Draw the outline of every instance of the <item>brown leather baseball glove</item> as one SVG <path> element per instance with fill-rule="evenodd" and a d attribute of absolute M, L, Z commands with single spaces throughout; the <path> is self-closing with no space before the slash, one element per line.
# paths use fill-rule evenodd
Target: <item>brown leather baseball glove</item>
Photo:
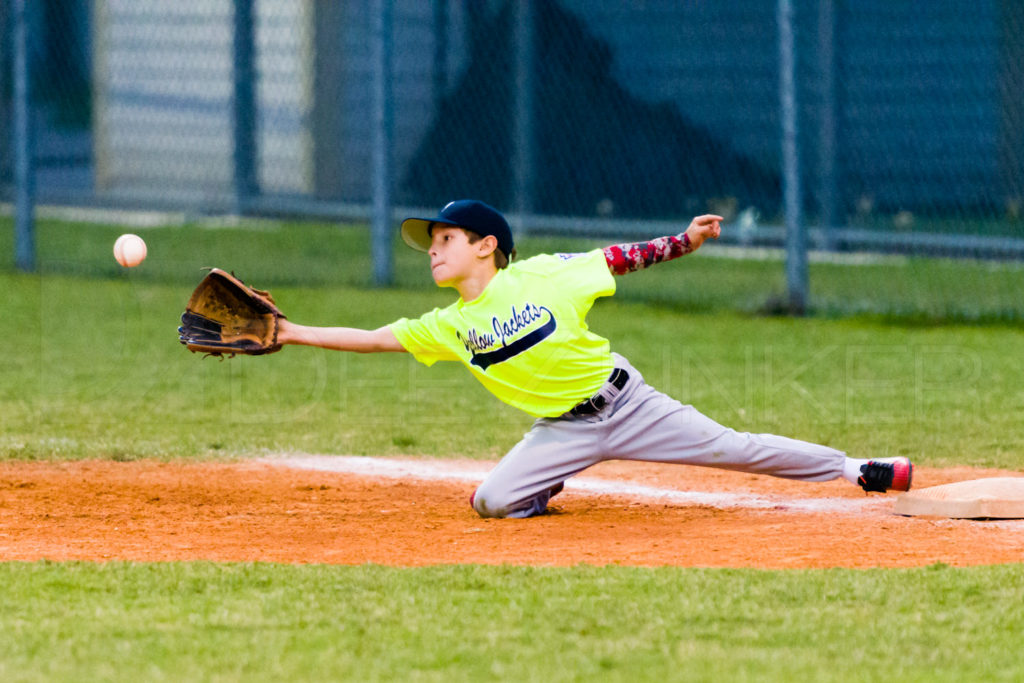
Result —
<path fill-rule="evenodd" d="M 281 350 L 278 338 L 279 319 L 286 317 L 277 307 L 269 292 L 252 288 L 233 275 L 217 268 L 212 268 L 195 289 L 181 318 L 182 325 L 178 328 L 180 342 L 193 352 L 201 352 L 223 358 L 226 353 L 230 358 L 236 354 L 261 355 Z"/>

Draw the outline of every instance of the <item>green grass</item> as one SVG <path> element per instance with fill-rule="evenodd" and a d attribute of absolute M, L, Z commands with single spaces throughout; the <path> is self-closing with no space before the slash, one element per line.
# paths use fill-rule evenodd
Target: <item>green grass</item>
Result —
<path fill-rule="evenodd" d="M 23 341 L 9 353 L 0 390 L 0 457 L 29 459 L 225 457 L 284 451 L 359 454 L 401 454 L 494 458 L 507 451 L 532 420 L 492 398 L 456 363 L 425 368 L 406 355 L 358 355 L 290 347 L 270 357 L 241 357 L 221 362 L 189 353 L 177 341 L 176 324 L 190 287 L 134 280 L 0 274 L 0 287 L 10 295 L 8 319 Z M 965 325 L 897 326 L 872 320 L 759 318 L 732 313 L 681 313 L 651 305 L 600 301 L 590 316 L 591 328 L 604 335 L 645 374 L 648 382 L 728 425 L 747 431 L 779 433 L 826 443 L 853 453 L 877 456 L 908 454 L 927 464 L 964 464 L 1018 468 L 1024 465 L 1024 435 L 1018 425 L 1024 399 L 1019 379 L 1024 373 L 1024 357 L 1018 354 L 1024 335 L 1014 327 Z M 280 286 L 273 293 L 294 321 L 372 328 L 443 302 L 431 290 L 370 290 L 341 287 L 300 289 Z"/>
<path fill-rule="evenodd" d="M 201 359 L 176 343 L 178 318 L 204 263 L 233 268 L 254 285 L 268 287 L 292 320 L 312 324 L 375 327 L 449 303 L 454 292 L 433 287 L 419 254 L 403 248 L 396 253 L 401 285 L 380 290 L 364 286 L 369 273 L 364 230 L 312 224 L 213 229 L 191 226 L 146 232 L 151 257 L 136 270 L 117 267 L 109 250 L 121 228 L 45 223 L 40 227 L 40 274 L 0 272 L 5 318 L 15 333 L 0 382 L 0 457 L 18 459 L 243 457 L 279 451 L 498 458 L 529 428 L 531 420 L 488 395 L 460 366 L 443 363 L 427 370 L 405 355 L 353 355 L 294 347 L 265 358 Z M 1021 326 L 859 316 L 800 319 L 758 316 L 719 307 L 665 303 L 679 292 L 683 302 L 690 288 L 728 287 L 737 271 L 750 278 L 773 266 L 696 256 L 619 279 L 621 293 L 598 302 L 588 319 L 592 329 L 605 336 L 644 373 L 650 383 L 733 428 L 805 438 L 865 456 L 909 455 L 926 464 L 963 464 L 1017 468 L 1024 466 L 1024 435 L 1017 425 L 1024 401 L 1019 379 L 1024 373 Z M 552 250 L 574 247 L 560 240 L 543 243 Z M 706 268 L 732 272 L 704 276 Z"/>
<path fill-rule="evenodd" d="M 939 566 L 901 571 L 794 571 L 784 572 L 606 568 L 435 567 L 416 570 L 373 566 L 347 567 L 214 564 L 7 564 L 0 564 L 0 676 L 4 681 L 119 680 L 506 680 L 549 681 L 578 680 L 899 680 L 918 681 L 1021 680 L 1024 670 L 1019 644 L 1024 622 L 1017 594 L 1024 575 L 1020 565 L 962 570 Z"/>

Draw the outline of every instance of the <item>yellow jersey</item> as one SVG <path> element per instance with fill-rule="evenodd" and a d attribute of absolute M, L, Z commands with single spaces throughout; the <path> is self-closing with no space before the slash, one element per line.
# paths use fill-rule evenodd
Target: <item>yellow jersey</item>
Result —
<path fill-rule="evenodd" d="M 468 303 L 460 299 L 446 308 L 436 308 L 417 319 L 403 318 L 389 325 L 397 340 L 419 361 L 429 366 L 440 360 L 461 361 L 484 386 L 499 399 L 536 417 L 556 417 L 597 393 L 614 367 L 609 341 L 589 331 L 585 318 L 597 298 L 614 294 L 616 285 L 601 249 L 580 254 L 542 255 L 511 264 L 498 272 L 478 297 Z"/>

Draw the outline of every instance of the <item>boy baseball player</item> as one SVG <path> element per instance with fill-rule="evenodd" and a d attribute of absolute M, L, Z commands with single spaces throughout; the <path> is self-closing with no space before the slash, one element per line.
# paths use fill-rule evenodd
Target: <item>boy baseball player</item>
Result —
<path fill-rule="evenodd" d="M 616 245 L 584 253 L 543 255 L 512 263 L 516 252 L 510 227 L 500 212 L 478 200 L 449 202 L 434 218 L 409 218 L 402 223 L 402 237 L 413 248 L 429 253 L 432 277 L 438 286 L 455 288 L 460 298 L 448 307 L 431 311 L 417 319 L 402 319 L 375 330 L 302 326 L 282 319 L 278 340 L 283 343 L 359 352 L 408 352 L 428 366 L 440 360 L 461 362 L 494 396 L 538 418 L 530 430 L 486 477 L 470 499 L 475 511 L 483 517 L 528 517 L 543 513 L 566 479 L 603 460 L 620 459 L 708 466 L 807 481 L 824 481 L 843 477 L 867 491 L 909 490 L 912 481 L 913 465 L 904 457 L 870 460 L 854 459 L 833 448 L 774 435 L 737 433 L 647 385 L 640 373 L 623 357 L 610 351 L 609 342 L 588 329 L 585 319 L 596 298 L 615 293 L 615 277 L 690 253 L 720 234 L 720 215 L 696 216 L 684 232 L 646 242 Z"/>

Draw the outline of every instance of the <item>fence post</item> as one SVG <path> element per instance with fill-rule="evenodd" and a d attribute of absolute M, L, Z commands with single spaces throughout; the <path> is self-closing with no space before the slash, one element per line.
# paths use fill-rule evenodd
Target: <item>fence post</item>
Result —
<path fill-rule="evenodd" d="M 373 283 L 379 286 L 391 284 L 393 277 L 392 257 L 391 198 L 391 167 L 393 104 L 391 85 L 392 70 L 391 66 L 392 52 L 391 37 L 392 21 L 391 0 L 373 0 L 370 4 L 370 31 L 373 77 L 373 152 L 371 249 L 373 262 Z"/>
<path fill-rule="evenodd" d="M 431 26 L 434 39 L 434 45 L 432 63 L 432 94 L 434 111 L 440 111 L 441 105 L 448 88 L 448 15 L 449 9 L 447 0 L 435 0 L 432 4 L 433 9 L 431 21 Z"/>
<path fill-rule="evenodd" d="M 13 22 L 11 18 L 12 3 L 0 1 L 0 93 L 13 93 Z M 13 172 L 13 160 L 12 129 L 13 119 L 12 102 L 0 95 L 0 186 L 11 181 Z"/>
<path fill-rule="evenodd" d="M 1018 0 L 1002 0 L 999 4 L 999 58 L 998 109 L 1000 118 L 998 147 L 1000 187 L 1007 220 L 1019 221 L 1024 213 L 1024 104 L 1021 100 L 1021 94 L 1024 89 L 1024 42 L 1021 38 L 1021 33 L 1024 29 L 1024 8 Z"/>
<path fill-rule="evenodd" d="M 516 5 L 514 34 L 515 38 L 515 111 L 514 134 L 514 196 L 515 208 L 518 215 L 518 232 L 524 232 L 528 223 L 528 218 L 533 212 L 533 194 L 535 137 L 534 132 L 533 100 L 534 32 L 533 0 L 520 0 Z"/>
<path fill-rule="evenodd" d="M 822 234 L 824 248 L 834 252 L 839 246 L 836 238 L 837 222 L 837 190 L 836 159 L 837 155 L 835 69 L 835 21 L 834 0 L 820 0 L 818 11 L 818 57 L 821 82 L 821 106 L 819 126 L 819 188 L 819 222 Z"/>
<path fill-rule="evenodd" d="M 780 70 L 780 89 L 784 209 L 786 230 L 786 265 L 788 296 L 788 308 L 791 314 L 801 315 L 806 312 L 808 293 L 808 273 L 806 236 L 802 216 L 796 86 L 795 79 L 795 51 L 793 25 L 793 9 L 791 0 L 778 0 L 777 15 L 779 30 Z"/>
<path fill-rule="evenodd" d="M 234 0 L 234 15 L 232 40 L 233 78 L 233 170 L 234 212 L 239 215 L 244 214 L 250 199 L 257 193 L 255 115 L 256 110 L 255 91 L 253 0 Z"/>
<path fill-rule="evenodd" d="M 21 271 L 30 272 L 35 270 L 35 237 L 34 233 L 35 183 L 33 125 L 31 118 L 31 67 L 29 49 L 30 36 L 27 25 L 28 19 L 26 11 L 27 0 L 14 0 L 13 33 L 14 61 L 13 106 L 14 132 L 15 230 L 15 265 Z"/>

